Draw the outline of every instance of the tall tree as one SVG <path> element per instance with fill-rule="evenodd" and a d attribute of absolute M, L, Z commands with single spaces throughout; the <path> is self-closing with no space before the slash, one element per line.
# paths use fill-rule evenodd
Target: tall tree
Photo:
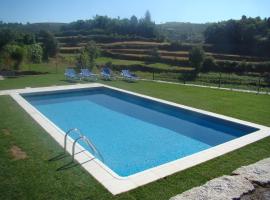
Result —
<path fill-rule="evenodd" d="M 4 46 L 15 41 L 17 37 L 17 36 L 16 32 L 11 30 L 12 29 L 4 29 L 0 30 L 0 51 L 3 47 L 4 49 Z"/>
<path fill-rule="evenodd" d="M 204 60 L 205 54 L 202 48 L 198 46 L 196 46 L 192 48 L 189 53 L 189 60 L 191 65 L 194 69 L 195 74 L 198 74 L 200 71 Z"/>
<path fill-rule="evenodd" d="M 77 61 L 77 67 L 82 68 L 87 68 L 89 65 L 89 57 L 88 53 L 85 48 L 83 49 L 82 49 L 76 59 Z"/>
<path fill-rule="evenodd" d="M 47 31 L 41 31 L 40 34 L 43 48 L 44 58 L 46 60 L 50 59 L 48 58 L 51 57 L 55 57 L 58 51 L 58 43 L 56 39 L 53 34 Z"/>
<path fill-rule="evenodd" d="M 145 14 L 144 21 L 147 23 L 152 23 L 150 11 L 148 9 Z"/>
<path fill-rule="evenodd" d="M 130 21 L 131 25 L 136 26 L 137 26 L 138 22 L 138 18 L 134 15 L 130 18 Z"/>
<path fill-rule="evenodd" d="M 87 52 L 89 59 L 89 65 L 91 66 L 88 66 L 92 69 L 95 65 L 95 59 L 99 56 L 100 52 L 100 49 L 99 49 L 94 41 L 90 41 L 89 44 L 88 42 L 85 48 Z"/>

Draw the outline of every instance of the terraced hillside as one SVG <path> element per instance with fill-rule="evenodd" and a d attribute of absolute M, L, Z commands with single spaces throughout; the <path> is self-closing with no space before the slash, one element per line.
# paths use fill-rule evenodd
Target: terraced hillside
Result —
<path fill-rule="evenodd" d="M 159 58 L 154 58 L 159 62 L 181 66 L 189 66 L 189 62 L 188 60 L 189 54 L 189 50 L 195 45 L 193 44 L 184 43 L 176 47 L 171 44 L 167 42 L 147 41 L 138 40 L 136 41 L 123 41 L 110 43 L 106 43 L 106 41 L 98 42 L 98 45 L 102 50 L 103 55 L 114 58 L 131 60 L 148 61 L 153 61 L 153 57 L 151 54 L 154 48 L 158 50 Z M 226 62 L 235 62 L 233 63 L 246 62 L 256 64 L 262 62 L 270 61 L 270 58 L 250 56 L 239 55 L 225 54 L 216 53 L 211 51 L 211 45 L 202 45 L 206 52 L 206 55 L 213 57 L 216 61 L 221 63 Z M 65 54 L 74 54 L 78 53 L 81 48 L 86 45 L 87 41 L 93 40 L 93 36 L 70 36 L 66 37 L 56 37 L 60 42 L 60 53 Z"/>

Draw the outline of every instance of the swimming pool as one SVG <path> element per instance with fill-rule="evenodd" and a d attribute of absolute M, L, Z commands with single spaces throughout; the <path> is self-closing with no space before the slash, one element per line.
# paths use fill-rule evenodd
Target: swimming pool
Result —
<path fill-rule="evenodd" d="M 254 133 L 258 133 L 264 127 L 250 123 L 246 123 L 217 115 L 168 102 L 101 85 L 97 85 L 94 87 L 80 88 L 76 89 L 27 93 L 21 93 L 22 97 L 40 114 L 47 120 L 62 131 L 62 134 L 72 128 L 77 128 L 93 142 L 102 155 L 103 159 L 97 158 L 100 165 L 117 179 L 125 179 L 137 177 L 140 175 L 148 175 L 157 170 L 165 171 L 161 169 L 175 163 L 180 160 L 184 160 L 204 153 L 205 158 L 199 158 L 202 160 L 211 158 L 210 154 L 214 149 L 219 147 L 228 152 L 228 146 L 224 149 L 223 144 L 229 144 Z M 79 144 L 91 154 L 94 154 L 89 147 L 83 143 Z M 161 178 L 171 173 L 166 172 L 164 175 L 156 173 L 158 177 L 152 179 Z M 75 140 L 77 135 L 71 134 L 71 139 Z M 179 167 L 185 168 L 186 163 Z M 221 155 L 222 151 L 218 152 L 214 152 Z M 172 173 L 178 171 L 174 169 Z"/>

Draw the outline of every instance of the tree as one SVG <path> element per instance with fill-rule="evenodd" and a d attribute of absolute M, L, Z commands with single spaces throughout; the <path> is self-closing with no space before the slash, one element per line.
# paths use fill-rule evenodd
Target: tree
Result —
<path fill-rule="evenodd" d="M 152 58 L 154 61 L 158 61 L 160 59 L 160 55 L 157 47 L 154 47 L 150 52 L 150 54 Z"/>
<path fill-rule="evenodd" d="M 85 50 L 87 49 L 82 49 L 76 59 L 77 61 L 77 67 L 82 68 L 88 68 L 89 64 L 89 56 L 87 51 Z"/>
<path fill-rule="evenodd" d="M 110 35 L 114 35 L 135 36 L 139 36 L 149 38 L 154 38 L 158 36 L 156 32 L 156 27 L 155 23 L 151 21 L 151 15 L 148 10 L 145 15 L 142 19 L 138 20 L 138 18 L 133 15 L 130 19 L 124 18 L 125 19 L 115 18 L 110 18 L 106 16 L 102 16 L 96 15 L 93 19 L 85 20 L 79 20 L 63 26 L 61 29 L 66 35 L 70 35 L 72 33 L 77 32 L 93 34 L 100 33 Z"/>
<path fill-rule="evenodd" d="M 56 39 L 53 34 L 48 31 L 44 31 L 44 30 L 40 32 L 41 39 L 43 48 L 43 58 L 46 60 L 50 59 L 48 58 L 51 57 L 55 57 L 58 51 L 58 43 Z"/>
<path fill-rule="evenodd" d="M 203 72 L 216 71 L 217 69 L 217 64 L 215 60 L 212 56 L 206 56 L 203 62 L 202 69 Z"/>
<path fill-rule="evenodd" d="M 17 34 L 13 31 L 9 29 L 4 29 L 0 30 L 0 52 L 2 48 L 3 49 L 5 45 L 9 44 L 15 41 L 17 37 Z"/>
<path fill-rule="evenodd" d="M 148 9 L 145 14 L 144 21 L 147 23 L 152 23 L 151 19 L 151 15 Z"/>
<path fill-rule="evenodd" d="M 95 65 L 95 59 L 99 56 L 100 52 L 100 49 L 99 49 L 94 41 L 90 41 L 89 44 L 88 42 L 85 48 L 86 53 L 87 51 L 89 62 L 89 66 L 91 70 Z"/>
<path fill-rule="evenodd" d="M 230 20 L 211 24 L 204 32 L 206 44 L 207 43 L 213 44 L 214 48 L 220 52 L 227 53 L 245 54 L 261 56 L 270 56 L 270 50 L 266 43 L 267 34 L 270 32 L 269 19 L 261 19 L 260 17 L 252 18 L 247 18 L 244 14 L 240 20 Z"/>
<path fill-rule="evenodd" d="M 29 45 L 27 49 L 28 60 L 34 63 L 41 63 L 43 54 L 43 50 L 40 44 L 31 44 L 33 45 Z"/>
<path fill-rule="evenodd" d="M 4 52 L 6 59 L 11 61 L 10 64 L 11 66 L 12 64 L 13 69 L 18 70 L 24 59 L 25 55 L 25 48 L 23 46 L 15 45 L 6 45 L 3 51 L 5 51 Z"/>
<path fill-rule="evenodd" d="M 92 69 L 95 65 L 95 60 L 99 55 L 99 51 L 100 51 L 95 42 L 91 41 L 82 49 L 81 49 L 80 53 L 77 57 L 76 59 L 77 61 L 77 66 L 81 68 L 88 68 Z"/>
<path fill-rule="evenodd" d="M 136 16 L 134 15 L 130 18 L 130 21 L 131 25 L 136 26 L 137 26 L 138 22 L 138 20 Z"/>
<path fill-rule="evenodd" d="M 35 35 L 33 34 L 28 33 L 26 35 L 25 33 L 22 37 L 21 42 L 22 43 L 26 45 L 29 45 L 37 43 L 36 42 Z"/>
<path fill-rule="evenodd" d="M 194 69 L 194 73 L 197 74 L 200 72 L 202 65 L 202 64 L 204 60 L 204 51 L 201 47 L 197 46 L 196 46 L 192 48 L 189 53 L 189 61 L 191 65 Z"/>

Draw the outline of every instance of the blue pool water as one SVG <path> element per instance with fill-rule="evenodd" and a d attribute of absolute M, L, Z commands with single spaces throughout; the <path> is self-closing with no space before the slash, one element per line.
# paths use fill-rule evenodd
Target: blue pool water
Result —
<path fill-rule="evenodd" d="M 65 132 L 71 128 L 79 128 L 95 145 L 101 153 L 104 158 L 104 162 L 108 167 L 121 176 L 128 176 L 136 173 L 195 153 L 253 132 L 258 129 L 219 119 L 198 113 L 175 107 L 143 98 L 106 88 L 100 87 L 100 88 L 77 90 L 66 92 L 56 92 L 24 95 L 25 99 Z M 90 149 L 82 143 L 80 144 L 90 151 Z M 70 135 L 75 139 L 76 135 Z"/>

